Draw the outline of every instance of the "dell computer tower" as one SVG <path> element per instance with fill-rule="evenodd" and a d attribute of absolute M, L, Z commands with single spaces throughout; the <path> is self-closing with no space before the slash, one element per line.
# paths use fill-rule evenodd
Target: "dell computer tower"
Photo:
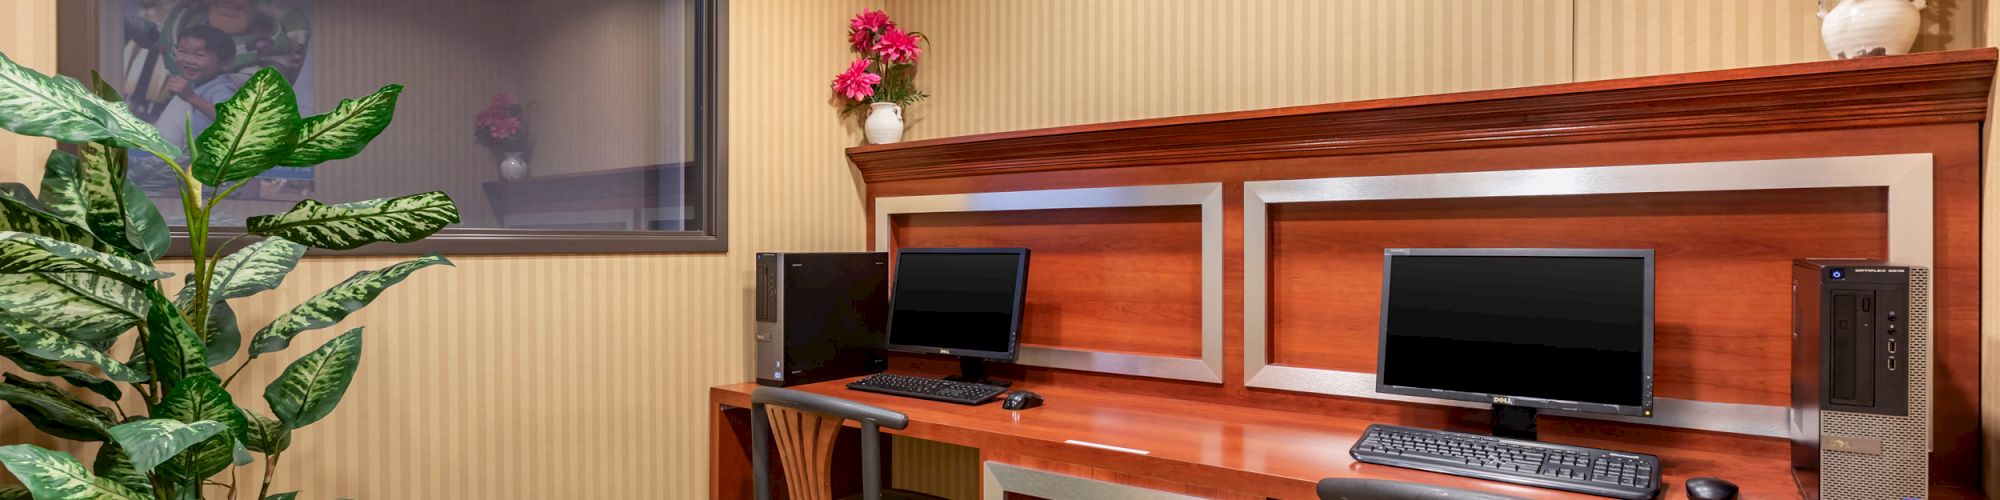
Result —
<path fill-rule="evenodd" d="M 883 253 L 757 253 L 756 258 L 757 280 L 755 300 L 756 378 L 761 385 L 782 387 L 877 373 L 887 368 L 884 347 L 888 298 L 887 255 Z"/>
<path fill-rule="evenodd" d="M 1793 265 L 1793 344 L 1791 433 L 1793 474 L 1805 499 L 1885 499 L 1928 498 L 1930 438 L 1930 404 L 1931 356 L 1928 269 L 1860 260 L 1800 259 Z"/>

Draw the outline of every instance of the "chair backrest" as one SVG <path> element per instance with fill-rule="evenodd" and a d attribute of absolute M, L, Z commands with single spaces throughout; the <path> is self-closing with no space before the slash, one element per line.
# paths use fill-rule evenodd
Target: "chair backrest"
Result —
<path fill-rule="evenodd" d="M 1515 497 L 1417 483 L 1385 480 L 1354 478 L 1326 478 L 1317 483 L 1316 492 L 1321 500 L 1523 500 Z"/>
<path fill-rule="evenodd" d="M 844 420 L 854 420 L 861 424 L 863 499 L 878 500 L 881 494 L 879 428 L 902 429 L 908 425 L 907 417 L 901 413 L 835 397 L 781 388 L 759 387 L 752 392 L 752 458 L 757 500 L 770 500 L 769 443 L 774 439 L 785 469 L 790 500 L 832 500 L 831 456 L 836 438 Z"/>

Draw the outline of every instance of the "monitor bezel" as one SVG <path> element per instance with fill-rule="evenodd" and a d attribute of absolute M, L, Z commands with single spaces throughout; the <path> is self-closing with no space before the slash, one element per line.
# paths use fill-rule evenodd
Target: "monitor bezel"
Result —
<path fill-rule="evenodd" d="M 1025 248 L 897 248 L 895 255 L 895 264 L 892 269 L 890 306 L 885 332 L 885 345 L 889 351 L 969 357 L 1012 362 L 1018 360 L 1020 334 L 1025 302 L 1025 289 L 1028 277 L 1030 249 Z M 1014 287 L 1013 309 L 1006 351 L 990 351 L 946 348 L 909 344 L 894 343 L 895 335 L 896 302 L 900 294 L 900 282 L 902 257 L 907 254 L 1005 254 L 1015 256 L 1017 261 L 1016 280 Z"/>
<path fill-rule="evenodd" d="M 1377 392 L 1387 394 L 1500 404 L 1528 407 L 1629 416 L 1651 417 L 1653 406 L 1655 264 L 1655 250 L 1649 249 L 1484 248 L 1391 248 L 1384 251 L 1381 306 L 1378 321 L 1378 356 L 1375 379 Z M 1561 400 L 1506 394 L 1493 394 L 1420 387 L 1390 385 L 1386 383 L 1388 348 L 1388 314 L 1390 302 L 1391 275 L 1396 257 L 1527 257 L 1638 258 L 1643 260 L 1644 277 L 1642 361 L 1642 392 L 1639 405 L 1624 405 L 1595 402 Z"/>

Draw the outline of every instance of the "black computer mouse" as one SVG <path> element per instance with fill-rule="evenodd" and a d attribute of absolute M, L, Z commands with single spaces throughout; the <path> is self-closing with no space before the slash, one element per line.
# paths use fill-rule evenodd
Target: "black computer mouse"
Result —
<path fill-rule="evenodd" d="M 1727 481 L 1711 477 L 1697 477 L 1689 479 L 1686 483 L 1687 497 L 1691 500 L 1734 500 L 1738 498 L 1738 486 Z"/>
<path fill-rule="evenodd" d="M 1012 410 L 1021 410 L 1033 408 L 1040 406 L 1044 401 L 1040 395 L 1032 392 L 1015 390 L 1005 398 L 1002 404 L 1003 409 Z"/>

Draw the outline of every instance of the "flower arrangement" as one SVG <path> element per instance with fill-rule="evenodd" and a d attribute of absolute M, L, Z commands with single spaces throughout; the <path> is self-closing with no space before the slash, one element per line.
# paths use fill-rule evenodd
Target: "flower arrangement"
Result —
<path fill-rule="evenodd" d="M 848 40 L 851 49 L 861 56 L 851 63 L 847 70 L 837 75 L 831 84 L 835 93 L 850 102 L 849 111 L 870 103 L 893 103 L 903 107 L 925 99 L 928 95 L 915 89 L 913 82 L 917 61 L 922 52 L 919 42 L 928 42 L 928 38 L 920 32 L 905 31 L 891 20 L 884 11 L 865 9 L 851 19 Z"/>
<path fill-rule="evenodd" d="M 474 136 L 476 142 L 498 153 L 513 152 L 526 152 L 529 146 L 529 131 L 525 121 L 525 108 L 509 93 L 504 92 L 496 95 L 490 103 L 476 116 Z"/>

